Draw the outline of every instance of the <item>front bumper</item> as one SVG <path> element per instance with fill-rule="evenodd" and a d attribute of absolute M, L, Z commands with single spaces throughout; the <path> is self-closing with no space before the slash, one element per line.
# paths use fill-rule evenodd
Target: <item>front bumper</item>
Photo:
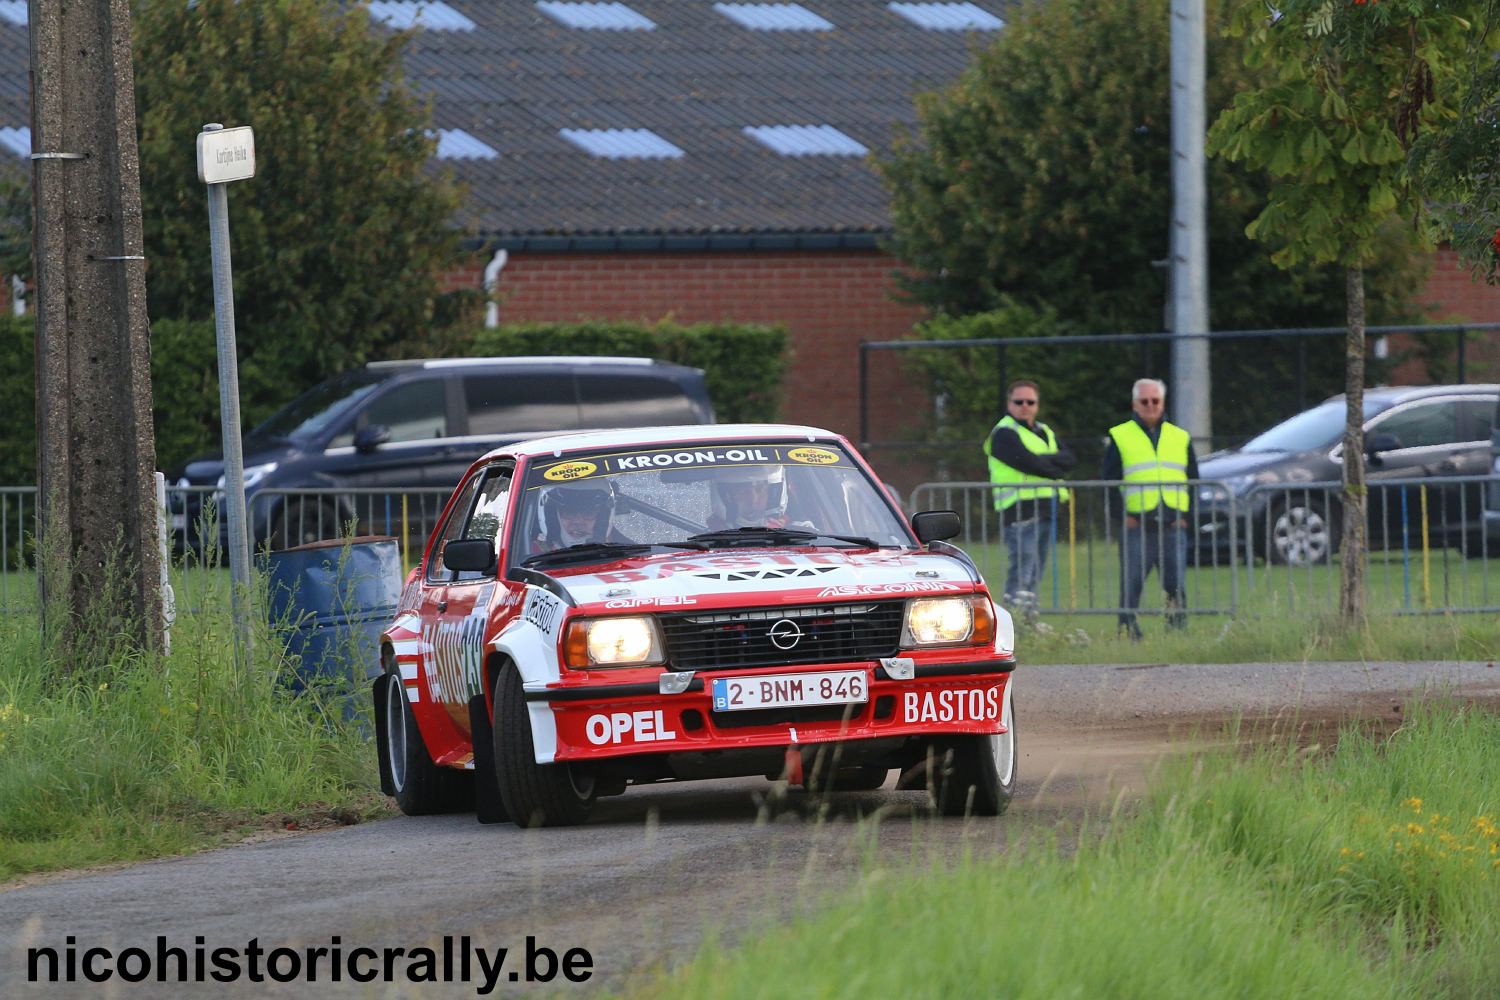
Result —
<path fill-rule="evenodd" d="M 731 674 L 706 670 L 695 676 L 686 690 L 678 694 L 661 694 L 655 681 L 565 684 L 526 692 L 528 702 L 547 702 L 553 711 L 556 729 L 556 761 L 598 760 L 644 754 L 776 747 L 899 737 L 950 734 L 1002 734 L 1001 709 L 1005 688 L 1015 664 L 1014 657 L 968 657 L 961 660 L 917 661 L 911 680 L 893 680 L 878 663 L 866 662 L 790 666 L 732 674 L 738 677 L 865 669 L 869 700 L 847 705 L 775 708 L 730 712 L 712 710 L 712 679 Z"/>

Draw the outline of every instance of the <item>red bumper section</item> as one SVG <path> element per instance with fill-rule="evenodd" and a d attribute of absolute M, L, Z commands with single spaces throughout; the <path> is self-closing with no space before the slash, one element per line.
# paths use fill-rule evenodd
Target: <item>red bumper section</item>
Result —
<path fill-rule="evenodd" d="M 871 663 L 824 664 L 755 672 L 755 677 L 773 681 L 777 674 L 866 669 L 869 697 L 862 703 L 808 707 L 761 708 L 748 711 L 713 711 L 713 679 L 728 674 L 709 672 L 698 674 L 687 692 L 661 695 L 655 682 L 618 684 L 570 684 L 528 694 L 528 700 L 549 702 L 557 725 L 556 761 L 596 760 L 649 753 L 781 746 L 906 736 L 1003 733 L 1002 706 L 1014 659 L 922 665 L 911 680 L 892 680 Z"/>

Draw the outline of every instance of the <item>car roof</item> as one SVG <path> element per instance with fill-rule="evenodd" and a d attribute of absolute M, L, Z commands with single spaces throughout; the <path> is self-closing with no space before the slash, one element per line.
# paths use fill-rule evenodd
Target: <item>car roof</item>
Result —
<path fill-rule="evenodd" d="M 526 356 L 470 357 L 416 359 L 368 362 L 364 368 L 371 371 L 402 371 L 424 369 L 502 368 L 551 367 L 565 368 L 586 367 L 645 367 L 666 371 L 695 371 L 687 366 L 645 357 L 612 356 L 559 355 L 555 356 Z"/>
<path fill-rule="evenodd" d="M 841 436 L 825 429 L 800 425 L 755 423 L 751 424 L 721 424 L 644 427 L 614 430 L 572 431 L 508 444 L 494 450 L 486 458 L 499 455 L 536 456 L 602 448 L 688 445 L 708 441 L 804 438 L 809 442 L 818 441 L 842 443 Z"/>
<path fill-rule="evenodd" d="M 1364 394 L 1367 401 L 1381 403 L 1390 406 L 1416 399 L 1455 395 L 1500 396 L 1500 384 L 1486 383 L 1467 383 L 1463 384 L 1419 386 L 1379 386 L 1366 389 Z M 1329 402 L 1344 399 L 1344 394 L 1335 394 L 1324 401 Z"/>

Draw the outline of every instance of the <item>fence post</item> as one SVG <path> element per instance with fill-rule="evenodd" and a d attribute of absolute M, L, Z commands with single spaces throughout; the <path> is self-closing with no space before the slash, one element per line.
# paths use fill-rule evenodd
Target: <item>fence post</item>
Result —
<path fill-rule="evenodd" d="M 1459 326 L 1456 349 L 1457 355 L 1457 383 L 1466 385 L 1466 327 Z"/>

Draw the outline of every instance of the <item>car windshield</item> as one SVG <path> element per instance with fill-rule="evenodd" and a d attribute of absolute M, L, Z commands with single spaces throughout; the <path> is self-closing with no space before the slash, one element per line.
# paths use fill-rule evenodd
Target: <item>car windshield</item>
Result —
<path fill-rule="evenodd" d="M 339 421 L 362 399 L 374 390 L 383 379 L 379 373 L 357 371 L 346 373 L 317 386 L 295 399 L 251 431 L 246 443 L 269 443 L 279 439 L 306 439 L 316 437 Z"/>
<path fill-rule="evenodd" d="M 783 546 L 904 547 L 914 543 L 882 490 L 839 444 L 768 442 L 710 442 L 674 447 L 582 453 L 529 463 L 511 539 L 512 562 L 535 566 L 602 561 L 640 553 L 642 546 L 701 549 Z"/>
<path fill-rule="evenodd" d="M 1346 415 L 1346 406 L 1343 399 L 1331 400 L 1288 419 L 1250 440 L 1240 450 L 1244 452 L 1300 452 L 1330 447 L 1338 441 L 1343 433 Z M 1364 404 L 1364 415 L 1366 420 L 1385 409 L 1385 403 L 1366 400 Z"/>

